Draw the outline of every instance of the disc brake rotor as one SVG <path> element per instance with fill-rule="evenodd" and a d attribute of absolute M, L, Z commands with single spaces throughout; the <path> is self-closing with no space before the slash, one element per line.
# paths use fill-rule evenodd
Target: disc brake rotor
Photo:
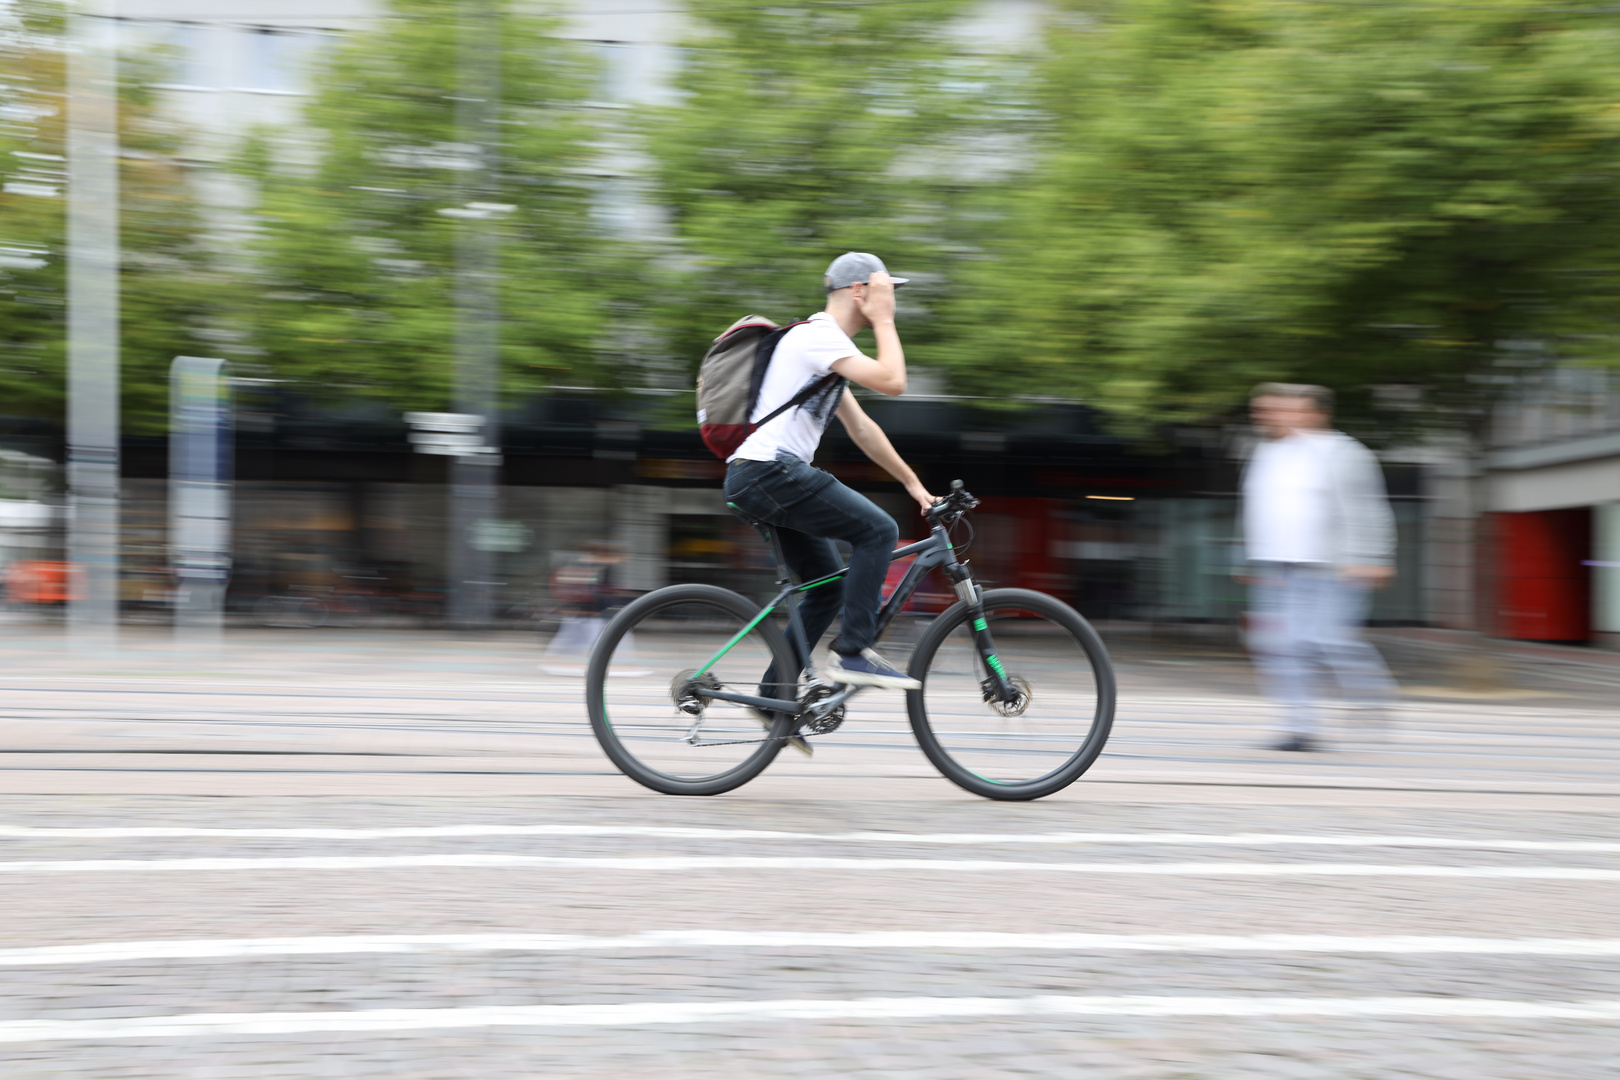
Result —
<path fill-rule="evenodd" d="M 1032 690 L 1027 680 L 1018 675 L 1008 675 L 1005 680 L 1016 690 L 1016 696 L 1010 701 L 997 701 L 992 694 L 987 693 L 987 703 L 992 710 L 1005 717 L 1021 716 L 1028 708 L 1033 698 Z"/>

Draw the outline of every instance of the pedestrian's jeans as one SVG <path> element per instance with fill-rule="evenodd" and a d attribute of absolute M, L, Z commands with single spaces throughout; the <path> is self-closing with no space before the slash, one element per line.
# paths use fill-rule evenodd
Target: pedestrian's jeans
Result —
<path fill-rule="evenodd" d="M 1359 635 L 1371 601 L 1371 589 L 1366 585 L 1344 579 L 1334 567 L 1299 564 L 1264 563 L 1255 565 L 1251 595 L 1254 617 L 1248 643 L 1257 660 L 1268 695 L 1285 707 L 1289 732 L 1301 735 L 1312 735 L 1321 721 L 1313 686 L 1318 670 L 1331 670 L 1347 703 L 1380 708 L 1393 699 L 1396 688 L 1379 653 Z"/>
<path fill-rule="evenodd" d="M 751 516 L 774 526 L 790 569 L 802 583 L 837 572 L 841 564 L 833 539 L 846 540 L 852 547 L 849 573 L 842 579 L 806 591 L 800 611 L 809 649 L 813 649 L 842 607 L 844 617 L 841 630 L 831 647 L 842 655 L 854 655 L 874 644 L 881 591 L 899 532 L 893 519 L 870 500 L 796 456 L 783 452 L 774 461 L 735 460 L 728 469 L 724 489 L 726 501 Z"/>

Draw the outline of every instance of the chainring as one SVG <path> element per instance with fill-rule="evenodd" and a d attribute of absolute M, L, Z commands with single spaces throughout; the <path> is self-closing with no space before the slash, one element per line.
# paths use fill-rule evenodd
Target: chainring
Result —
<path fill-rule="evenodd" d="M 818 682 L 807 687 L 801 702 L 801 715 L 806 716 L 801 725 L 801 731 L 806 734 L 815 735 L 827 734 L 837 729 L 845 721 L 846 709 L 842 704 L 826 715 L 818 718 L 808 717 L 808 708 L 816 702 L 830 696 L 837 691 L 834 687 Z"/>

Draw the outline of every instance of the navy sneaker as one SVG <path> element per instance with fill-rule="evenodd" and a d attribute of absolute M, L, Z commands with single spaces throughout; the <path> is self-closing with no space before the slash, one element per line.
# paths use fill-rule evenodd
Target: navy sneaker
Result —
<path fill-rule="evenodd" d="M 904 674 L 895 668 L 872 649 L 866 648 L 859 655 L 850 656 L 830 651 L 826 668 L 828 681 L 839 684 L 908 690 L 921 689 L 921 682 Z"/>

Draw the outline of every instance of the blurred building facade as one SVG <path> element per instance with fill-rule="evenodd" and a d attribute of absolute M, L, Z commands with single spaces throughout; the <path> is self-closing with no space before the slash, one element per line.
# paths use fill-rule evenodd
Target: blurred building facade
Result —
<path fill-rule="evenodd" d="M 867 402 L 908 461 L 939 490 L 958 477 L 983 498 L 968 554 L 983 580 L 1063 595 L 1093 619 L 1212 626 L 1236 625 L 1246 600 L 1233 578 L 1239 459 L 1219 433 L 1190 429 L 1177 445 L 1148 453 L 1106 431 L 1096 413 L 1079 404 L 1033 403 L 1016 412 L 939 394 Z M 233 612 L 287 617 L 289 606 L 329 609 L 322 621 L 436 616 L 443 607 L 446 458 L 414 453 L 404 419 L 375 405 L 332 405 L 282 386 L 260 385 L 238 394 Z M 502 416 L 501 519 L 485 529 L 507 617 L 546 616 L 552 576 L 594 541 L 611 540 L 626 554 L 622 584 L 641 591 L 677 581 L 716 582 L 752 592 L 766 591 L 771 573 L 765 544 L 725 507 L 719 488 L 725 467 L 701 444 L 684 396 L 652 392 L 624 397 L 570 390 L 536 398 Z M 1427 470 L 1418 464 L 1390 463 L 1385 469 L 1401 535 L 1399 583 L 1380 595 L 1373 617 L 1382 623 L 1412 625 L 1434 622 Z M 154 572 L 162 555 L 167 450 L 161 437 L 126 441 L 126 510 L 128 575 Z M 817 462 L 874 499 L 900 521 L 902 538 L 920 537 L 922 526 L 907 498 L 834 427 Z"/>
<path fill-rule="evenodd" d="M 1620 648 L 1620 381 L 1612 371 L 1583 367 L 1559 367 L 1523 385 L 1499 411 L 1492 426 L 1485 475 L 1485 516 L 1480 533 L 1481 561 L 1490 571 L 1480 590 L 1488 605 L 1481 623 L 1497 636 L 1538 640 L 1597 643 Z"/>

